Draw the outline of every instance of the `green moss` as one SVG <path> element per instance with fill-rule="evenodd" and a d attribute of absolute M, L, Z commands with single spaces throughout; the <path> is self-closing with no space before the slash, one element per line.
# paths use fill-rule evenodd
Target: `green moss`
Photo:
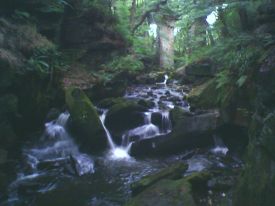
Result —
<path fill-rule="evenodd" d="M 166 206 L 170 205 L 173 206 L 184 206 L 182 205 L 190 206 L 194 206 L 195 204 L 194 200 L 191 193 L 191 184 L 186 181 L 185 179 L 175 180 L 170 180 L 164 179 L 157 182 L 157 183 L 152 186 L 148 188 L 143 192 L 138 195 L 126 204 L 126 206 L 153 206 L 151 205 Z"/>
<path fill-rule="evenodd" d="M 188 166 L 186 164 L 182 163 L 178 163 L 158 172 L 158 173 L 147 176 L 146 176 L 137 182 L 133 183 L 131 186 L 131 188 L 134 194 L 140 193 L 140 192 L 144 190 L 150 186 L 154 184 L 158 181 L 165 178 L 166 179 L 178 179 L 182 177 L 183 173 L 187 170 Z"/>
<path fill-rule="evenodd" d="M 274 182 L 275 177 L 274 158 L 273 154 L 275 146 L 274 141 L 274 135 L 273 130 L 275 126 L 274 123 L 274 114 L 270 114 L 262 121 L 259 116 L 254 116 L 253 120 L 250 127 L 249 134 L 250 142 L 247 151 L 247 155 L 245 169 L 242 175 L 240 176 L 238 185 L 237 185 L 234 196 L 234 205 L 239 206 L 244 205 L 257 206 L 259 205 L 264 206 L 268 206 L 272 205 L 275 201 L 275 196 L 274 198 L 275 191 Z"/>
<path fill-rule="evenodd" d="M 195 107 L 202 108 L 214 108 L 218 107 L 218 100 L 217 95 L 216 84 L 214 79 L 210 79 L 212 80 L 209 80 L 203 84 L 193 88 L 189 94 L 188 93 L 187 99 L 190 104 Z"/>
<path fill-rule="evenodd" d="M 71 115 L 72 123 L 72 127 L 71 129 L 73 133 L 77 138 L 77 139 L 84 148 L 89 149 L 93 151 L 99 151 L 106 148 L 107 142 L 105 136 L 105 132 L 96 110 L 92 103 L 82 90 L 75 88 L 68 88 L 65 93 L 66 93 L 66 102 L 69 111 Z"/>
<path fill-rule="evenodd" d="M 123 102 L 124 101 L 126 100 L 122 98 L 107 98 L 102 100 L 98 103 L 98 107 L 101 108 L 109 108 L 116 104 L 119 104 Z"/>
<path fill-rule="evenodd" d="M 70 88 L 66 90 L 66 103 L 68 107 L 70 113 L 72 117 L 73 121 L 80 123 L 78 124 L 83 124 L 92 125 L 95 129 L 101 128 L 101 124 L 96 110 L 91 102 L 88 98 L 84 93 L 84 92 L 79 89 L 74 88 Z"/>

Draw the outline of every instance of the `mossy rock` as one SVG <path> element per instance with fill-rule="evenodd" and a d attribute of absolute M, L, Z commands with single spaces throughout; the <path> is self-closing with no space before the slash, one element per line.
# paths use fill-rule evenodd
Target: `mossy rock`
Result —
<path fill-rule="evenodd" d="M 120 102 L 112 106 L 107 114 L 105 124 L 106 122 L 106 125 L 110 130 L 116 134 L 120 134 L 125 131 L 142 125 L 143 123 L 144 125 L 144 118 L 143 111 L 144 113 L 147 109 L 137 104 L 136 102 L 126 100 L 122 102 Z"/>
<path fill-rule="evenodd" d="M 200 192 L 201 187 L 206 187 L 207 182 L 210 178 L 211 174 L 207 172 L 200 172 L 194 173 L 190 175 L 179 179 L 179 173 L 182 169 L 186 169 L 186 165 L 177 164 L 179 165 L 172 166 L 170 170 L 176 169 L 176 176 L 173 175 L 171 176 L 168 175 L 167 178 L 162 178 L 148 187 L 143 191 L 136 196 L 127 203 L 126 206 L 149 206 L 153 205 L 168 206 L 166 205 L 173 206 L 180 206 L 184 205 L 189 206 L 195 206 L 196 204 L 194 198 L 194 194 Z"/>
<path fill-rule="evenodd" d="M 15 95 L 11 94 L 7 94 L 0 97 L 0 120 L 9 120 L 13 117 L 17 115 L 18 105 L 18 99 Z"/>
<path fill-rule="evenodd" d="M 138 101 L 138 103 L 139 105 L 148 109 L 152 108 L 156 105 L 155 104 L 154 102 L 149 100 L 142 99 Z"/>
<path fill-rule="evenodd" d="M 193 88 L 187 97 L 187 101 L 190 103 L 191 107 L 207 109 L 212 108 L 217 108 L 219 105 L 217 94 L 216 87 L 215 79 L 211 79 L 204 83 Z"/>
<path fill-rule="evenodd" d="M 9 123 L 5 122 L 0 122 L 0 148 L 9 149 L 13 149 L 18 138 L 17 137 L 12 127 Z"/>
<path fill-rule="evenodd" d="M 7 161 L 8 152 L 6 150 L 0 149 L 0 165 L 3 164 L 5 164 Z"/>
<path fill-rule="evenodd" d="M 100 109 L 101 108 L 108 109 L 112 107 L 113 105 L 121 103 L 125 101 L 125 99 L 120 97 L 118 98 L 107 98 L 100 101 L 97 105 Z"/>
<path fill-rule="evenodd" d="M 274 158 L 275 144 L 274 139 L 275 117 L 274 113 L 269 113 L 265 118 L 255 115 L 250 125 L 249 132 L 249 136 L 250 140 L 247 151 L 247 155 L 245 169 L 243 173 L 239 178 L 238 184 L 235 190 L 233 202 L 236 206 L 246 205 L 255 206 L 261 205 L 262 206 L 269 206 L 274 204 L 275 200 L 275 186 L 274 188 L 275 182 L 275 156 Z"/>
<path fill-rule="evenodd" d="M 181 178 L 188 167 L 189 166 L 183 163 L 177 163 L 177 164 L 167 167 L 169 168 L 164 169 L 157 173 L 143 177 L 142 179 L 132 184 L 131 185 L 131 189 L 134 195 L 135 195 L 141 192 L 158 181 L 162 179 L 177 179 Z"/>
<path fill-rule="evenodd" d="M 71 122 L 70 125 L 70 129 L 72 133 L 76 138 L 77 142 L 79 142 L 81 146 L 84 150 L 88 150 L 91 152 L 96 152 L 104 150 L 107 146 L 107 141 L 105 132 L 96 110 L 92 103 L 82 90 L 75 88 L 68 88 L 66 91 L 66 104 L 70 113 Z"/>
<path fill-rule="evenodd" d="M 212 60 L 208 59 L 200 59 L 202 60 L 193 63 L 189 65 L 185 68 L 185 73 L 186 75 L 195 76 L 210 76 L 210 77 L 214 75 L 216 71 L 213 65 L 213 64 Z"/>
<path fill-rule="evenodd" d="M 171 120 L 173 125 L 175 125 L 182 119 L 191 115 L 191 113 L 186 111 L 179 107 L 175 107 L 174 109 L 170 110 L 170 114 Z"/>
<path fill-rule="evenodd" d="M 148 188 L 128 202 L 125 206 L 150 206 L 154 205 L 161 206 L 184 206 L 182 205 L 191 206 L 196 206 L 195 202 L 191 193 L 192 191 L 191 187 L 192 188 L 190 183 L 184 179 L 176 180 L 172 180 L 164 179 L 157 182 L 157 183 L 152 186 Z"/>

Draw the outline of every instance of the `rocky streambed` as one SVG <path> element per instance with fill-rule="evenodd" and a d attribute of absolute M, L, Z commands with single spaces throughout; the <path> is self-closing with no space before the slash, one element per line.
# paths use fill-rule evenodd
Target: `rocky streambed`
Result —
<path fill-rule="evenodd" d="M 203 111 L 190 111 L 190 105 L 185 101 L 185 97 L 189 90 L 187 86 L 179 86 L 175 81 L 168 84 L 164 81 L 157 84 L 130 87 L 123 98 L 108 98 L 96 103 L 96 108 L 81 90 L 72 88 L 67 90 L 66 97 L 68 111 L 45 123 L 45 130 L 40 139 L 25 144 L 21 156 L 21 161 L 16 164 L 16 177 L 10 184 L 6 193 L 0 195 L 1 205 L 107 205 L 182 205 L 219 205 L 223 203 L 230 204 L 231 189 L 242 166 L 238 150 L 234 149 L 236 145 L 224 143 L 224 130 L 220 129 L 221 123 L 219 111 L 215 110 Z"/>

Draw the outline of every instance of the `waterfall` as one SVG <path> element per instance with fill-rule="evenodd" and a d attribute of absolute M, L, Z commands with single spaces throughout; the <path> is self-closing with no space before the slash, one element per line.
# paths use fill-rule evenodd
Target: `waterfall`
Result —
<path fill-rule="evenodd" d="M 129 152 L 131 147 L 131 143 L 129 144 L 125 147 L 122 146 L 120 147 L 115 144 L 109 131 L 105 125 L 105 121 L 108 110 L 100 109 L 99 110 L 103 112 L 100 116 L 100 119 L 103 127 L 106 133 L 107 138 L 110 148 L 110 150 L 108 154 L 108 157 L 113 160 L 119 160 L 123 159 L 126 160 L 131 159 Z"/>
<path fill-rule="evenodd" d="M 115 149 L 115 146 L 116 148 L 114 141 L 113 143 L 112 137 L 109 131 L 106 127 L 105 125 L 105 121 L 108 110 L 102 110 L 103 112 L 101 116 L 100 114 L 100 119 L 103 127 L 107 136 L 108 142 L 111 149 Z"/>
<path fill-rule="evenodd" d="M 158 85 L 165 85 L 166 86 L 168 78 L 169 78 L 167 74 L 165 74 L 164 77 L 164 81 L 163 82 L 155 83 Z"/>
<path fill-rule="evenodd" d="M 162 133 L 167 133 L 171 132 L 172 128 L 172 124 L 169 116 L 169 111 L 165 111 L 161 113 L 162 115 Z"/>
<path fill-rule="evenodd" d="M 44 133 L 41 138 L 41 143 L 37 146 L 30 149 L 25 149 L 23 152 L 26 157 L 28 163 L 32 169 L 36 170 L 40 167 L 57 167 L 56 165 L 67 167 L 66 165 L 70 165 L 74 168 L 76 173 L 80 176 L 86 174 L 90 174 L 94 172 L 94 166 L 93 161 L 88 155 L 80 153 L 78 147 L 70 136 L 66 130 L 66 125 L 70 116 L 71 115 L 67 112 L 61 113 L 57 119 L 53 121 L 45 123 L 45 129 Z"/>
<path fill-rule="evenodd" d="M 213 152 L 215 154 L 219 154 L 226 155 L 229 150 L 225 145 L 222 140 L 222 139 L 215 135 L 213 137 L 215 146 L 212 150 L 211 148 L 211 152 Z"/>

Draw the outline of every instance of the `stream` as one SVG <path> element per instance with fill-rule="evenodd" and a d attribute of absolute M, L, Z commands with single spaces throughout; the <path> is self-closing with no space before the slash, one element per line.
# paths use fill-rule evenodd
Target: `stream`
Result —
<path fill-rule="evenodd" d="M 45 123 L 45 130 L 38 141 L 34 141 L 26 143 L 22 151 L 22 161 L 16 166 L 17 170 L 17 178 L 10 185 L 6 194 L 0 196 L 0 205 L 7 206 L 27 205 L 30 206 L 58 206 L 62 205 L 67 206 L 74 205 L 83 206 L 116 206 L 123 205 L 131 196 L 130 184 L 149 174 L 153 173 L 169 166 L 176 162 L 181 161 L 188 163 L 189 167 L 185 175 L 187 175 L 193 172 L 207 170 L 211 168 L 231 168 L 240 167 L 241 163 L 239 159 L 233 158 L 229 161 L 225 157 L 229 150 L 223 142 L 221 138 L 217 136 L 213 136 L 213 140 L 214 144 L 206 148 L 184 151 L 178 154 L 168 156 L 135 158 L 130 155 L 131 146 L 133 141 L 155 137 L 161 135 L 170 133 L 173 127 L 169 115 L 169 111 L 176 106 L 181 107 L 188 112 L 191 106 L 182 99 L 186 94 L 183 89 L 175 83 L 167 84 L 168 76 L 163 82 L 152 85 L 139 85 L 130 87 L 127 92 L 124 98 L 131 100 L 144 100 L 153 102 L 154 106 L 144 113 L 144 125 L 125 131 L 121 137 L 122 141 L 119 145 L 113 141 L 112 135 L 105 124 L 105 120 L 108 110 L 104 108 L 98 108 L 102 124 L 108 138 L 109 148 L 103 155 L 93 156 L 81 152 L 74 140 L 67 131 L 66 125 L 70 115 L 68 112 L 61 113 L 56 120 Z M 161 122 L 158 126 L 152 123 L 152 115 L 156 113 L 161 114 Z"/>

